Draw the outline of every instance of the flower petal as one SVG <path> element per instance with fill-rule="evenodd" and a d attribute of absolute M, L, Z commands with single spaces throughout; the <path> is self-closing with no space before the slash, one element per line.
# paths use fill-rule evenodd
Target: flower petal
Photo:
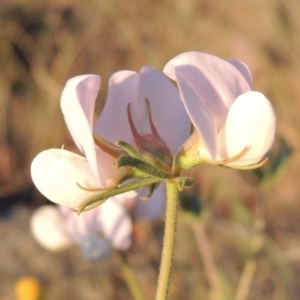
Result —
<path fill-rule="evenodd" d="M 65 231 L 64 225 L 64 221 L 60 212 L 55 206 L 48 205 L 44 205 L 36 210 L 33 214 L 30 221 L 30 228 L 33 235 L 37 242 L 42 246 L 48 250 L 53 251 L 58 251 L 63 249 L 67 247 L 73 243 Z"/>
<path fill-rule="evenodd" d="M 64 206 L 76 209 L 83 201 L 99 193 L 100 192 L 87 192 L 77 186 L 78 183 L 87 188 L 95 188 L 99 187 L 99 182 L 92 171 L 87 160 L 83 157 L 71 152 L 61 149 L 50 149 L 39 153 L 32 163 L 31 168 L 31 175 L 34 183 L 41 193 L 50 200 L 63 206 Z"/>
<path fill-rule="evenodd" d="M 97 134 L 113 143 L 122 140 L 131 143 L 133 139 L 127 116 L 127 105 L 136 97 L 136 93 L 138 81 L 138 75 L 132 71 L 121 71 L 112 75 L 109 81 L 109 87 L 108 94 L 105 105 L 101 114 L 95 125 L 94 129 Z"/>
<path fill-rule="evenodd" d="M 199 99 L 191 83 L 185 75 L 181 76 L 183 73 L 182 69 L 177 75 L 176 71 L 176 78 L 180 91 L 181 96 L 186 109 L 190 117 L 193 124 L 200 135 L 213 161 L 216 157 L 217 153 L 217 125 L 214 116 L 207 106 Z M 184 66 L 180 68 L 185 68 Z"/>
<path fill-rule="evenodd" d="M 275 133 L 276 117 L 272 106 L 268 99 L 264 95 L 259 92 L 250 91 L 252 92 L 247 92 L 237 98 L 229 111 L 225 126 L 218 135 L 218 152 L 221 158 L 229 158 L 236 155 L 242 151 L 247 146 L 251 148 L 243 157 L 238 160 L 233 162 L 231 165 L 245 166 L 259 162 L 269 149 L 273 142 Z"/>
<path fill-rule="evenodd" d="M 188 115 L 180 98 L 178 90 L 169 79 L 169 78 L 159 71 L 149 66 L 144 66 L 139 73 L 139 82 L 137 96 L 132 102 L 132 111 L 135 124 L 141 134 L 147 134 L 151 133 L 150 126 L 148 120 L 148 113 L 145 99 L 148 99 L 150 104 L 153 121 L 156 128 L 159 134 L 174 154 L 178 151 L 179 148 L 190 135 L 190 123 Z"/>
<path fill-rule="evenodd" d="M 127 250 L 131 244 L 132 228 L 132 222 L 129 216 L 126 211 L 122 206 L 118 204 L 111 198 L 99 207 L 97 219 L 99 226 L 101 226 L 104 237 L 111 241 L 112 247 L 121 250 Z"/>
<path fill-rule="evenodd" d="M 150 103 L 151 111 L 154 123 L 160 135 L 175 154 L 179 148 L 189 135 L 189 120 L 183 105 L 180 100 L 178 91 L 165 75 L 157 70 L 150 67 L 143 67 L 139 73 L 128 71 L 123 71 L 113 74 L 110 80 L 108 97 L 105 106 L 99 119 L 95 127 L 95 131 L 100 135 L 112 142 L 123 140 L 133 144 L 133 138 L 129 124 L 127 114 L 127 105 L 131 103 L 132 116 L 139 133 L 143 135 L 151 133 L 148 117 L 146 98 Z"/>
<path fill-rule="evenodd" d="M 96 149 L 97 161 L 98 168 L 101 186 L 103 188 L 109 187 L 116 184 L 122 177 L 126 175 L 127 169 L 122 167 L 115 170 L 114 166 L 115 158 L 109 155 L 97 147 Z"/>
<path fill-rule="evenodd" d="M 61 107 L 66 123 L 73 138 L 77 146 L 84 154 L 87 158 L 95 175 L 99 177 L 96 151 L 95 150 L 95 146 L 92 134 L 93 119 L 93 115 L 95 103 L 101 84 L 101 78 L 97 75 L 81 75 L 68 80 L 61 96 Z"/>
<path fill-rule="evenodd" d="M 209 109 L 213 114 L 216 120 L 219 129 L 222 127 L 225 121 L 228 110 L 236 98 L 243 93 L 250 90 L 250 86 L 246 81 L 243 75 L 234 66 L 222 59 L 208 54 L 192 51 L 194 52 L 186 52 L 179 55 L 168 62 L 164 69 L 164 73 L 172 79 L 177 81 L 178 77 L 186 79 L 198 97 Z"/>
<path fill-rule="evenodd" d="M 141 200 L 137 201 L 136 205 L 133 212 L 135 217 L 138 218 L 144 219 L 153 220 L 161 216 L 163 213 L 165 209 L 166 196 L 165 185 L 160 184 L 154 191 L 150 198 L 146 200 Z M 139 192 L 140 196 L 145 196 L 148 192 L 146 188 L 142 188 Z"/>

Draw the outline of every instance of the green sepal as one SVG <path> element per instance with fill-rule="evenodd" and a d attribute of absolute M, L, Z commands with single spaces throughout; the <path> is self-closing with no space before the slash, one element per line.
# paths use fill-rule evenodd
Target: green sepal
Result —
<path fill-rule="evenodd" d="M 143 160 L 145 160 L 140 152 L 133 147 L 128 143 L 124 141 L 119 141 L 115 144 L 125 150 L 130 156 Z"/>
<path fill-rule="evenodd" d="M 143 160 L 133 157 L 127 155 L 123 155 L 118 158 L 115 163 L 115 167 L 117 168 L 122 167 L 128 167 L 138 171 L 142 173 L 142 174 L 149 175 L 153 177 L 164 179 L 169 179 L 173 178 L 173 174 L 165 172 L 148 163 Z"/>
<path fill-rule="evenodd" d="M 148 118 L 151 131 L 151 134 L 146 135 L 140 135 L 134 124 L 131 113 L 130 103 L 128 104 L 127 109 L 127 113 L 130 127 L 136 144 L 139 150 L 145 153 L 150 153 L 154 156 L 163 161 L 171 167 L 173 162 L 173 155 L 171 151 L 165 142 L 160 136 L 153 122 L 152 117 L 150 104 L 147 98 L 145 98 L 148 111 Z"/>
<path fill-rule="evenodd" d="M 117 145 L 126 151 L 130 156 L 144 161 L 147 162 L 155 167 L 164 171 L 168 173 L 171 173 L 171 169 L 168 164 L 158 158 L 152 154 L 147 152 L 142 154 L 128 143 L 124 141 L 119 141 L 115 144 Z"/>
<path fill-rule="evenodd" d="M 175 158 L 175 161 L 173 169 L 175 170 L 174 174 L 180 173 L 177 170 L 186 169 L 190 169 L 194 167 L 198 166 L 202 164 L 208 164 L 244 170 L 249 170 L 258 168 L 262 166 L 266 163 L 268 159 L 266 159 L 258 163 L 244 166 L 234 165 L 234 162 L 241 158 L 249 151 L 250 147 L 246 146 L 240 152 L 233 156 L 225 159 L 219 160 L 213 160 L 199 155 L 199 149 L 203 143 L 200 136 L 196 130 L 193 133 L 179 150 Z"/>
<path fill-rule="evenodd" d="M 172 171 L 168 164 L 158 158 L 150 153 L 143 153 L 142 157 L 149 163 L 157 168 L 162 170 L 168 173 L 171 173 Z"/>
<path fill-rule="evenodd" d="M 199 144 L 201 141 L 199 134 L 195 130 L 193 133 L 182 146 L 179 150 L 175 158 L 175 168 L 179 170 L 184 169 L 190 169 L 194 167 L 202 164 L 206 161 L 202 158 L 204 157 L 199 156 L 198 150 Z"/>
<path fill-rule="evenodd" d="M 179 170 L 180 169 L 188 170 L 200 165 L 204 164 L 207 162 L 200 157 L 194 157 L 190 156 L 190 157 L 184 155 L 180 155 L 182 156 L 176 158 L 176 166 Z"/>
<path fill-rule="evenodd" d="M 176 180 L 177 186 L 179 191 L 181 191 L 185 188 L 187 188 L 191 187 L 194 181 L 195 180 L 191 177 L 178 177 L 174 180 Z"/>
<path fill-rule="evenodd" d="M 126 153 L 123 149 L 108 141 L 103 138 L 95 133 L 93 133 L 94 140 L 96 145 L 105 152 L 115 158 L 117 158 L 121 155 L 127 154 Z"/>
<path fill-rule="evenodd" d="M 80 205 L 77 210 L 78 215 L 84 211 L 89 209 L 91 205 L 93 208 L 103 203 L 109 198 L 113 196 L 117 195 L 145 186 L 151 185 L 161 181 L 161 178 L 147 177 L 137 181 L 126 184 L 108 189 L 98 195 L 89 198 Z"/>

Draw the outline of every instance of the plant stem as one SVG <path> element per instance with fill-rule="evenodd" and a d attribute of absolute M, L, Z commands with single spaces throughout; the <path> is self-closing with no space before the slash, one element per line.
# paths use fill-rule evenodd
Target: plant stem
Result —
<path fill-rule="evenodd" d="M 160 271 L 156 295 L 156 300 L 166 300 L 168 296 L 168 292 L 169 288 L 171 271 L 173 258 L 175 239 L 177 218 L 178 192 L 177 185 L 175 181 L 170 180 L 166 182 L 167 192 L 167 196 L 165 226 L 163 245 L 162 256 L 161 260 Z"/>
<path fill-rule="evenodd" d="M 141 291 L 141 289 L 137 281 L 137 279 L 128 261 L 126 253 L 122 252 L 119 252 L 122 262 L 121 271 L 122 269 L 123 276 L 129 289 L 132 296 L 134 300 L 143 300 L 145 299 Z"/>

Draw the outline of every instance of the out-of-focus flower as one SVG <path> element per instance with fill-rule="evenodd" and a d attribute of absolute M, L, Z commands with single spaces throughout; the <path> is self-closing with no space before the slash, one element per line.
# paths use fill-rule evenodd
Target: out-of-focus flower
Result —
<path fill-rule="evenodd" d="M 72 209 L 58 205 L 44 205 L 37 209 L 33 214 L 30 221 L 30 228 L 33 236 L 38 243 L 47 250 L 57 252 L 65 249 L 73 244 L 77 244 L 81 249 L 82 254 L 85 259 L 92 261 L 100 260 L 106 258 L 110 253 L 113 248 L 119 250 L 123 251 L 128 249 L 131 243 L 132 235 L 132 221 L 127 211 L 131 209 L 133 217 L 151 220 L 157 218 L 161 214 L 164 209 L 164 202 L 160 200 L 164 198 L 164 186 L 155 190 L 153 194 L 152 201 L 140 201 L 136 196 L 136 192 L 132 191 L 112 197 L 107 201 L 101 205 L 78 216 Z M 143 192 L 142 188 L 139 196 L 143 196 Z"/>
<path fill-rule="evenodd" d="M 64 220 L 62 212 L 56 207 L 48 205 L 44 205 L 37 209 L 33 214 L 31 218 L 30 225 L 31 231 L 34 237 L 40 245 L 48 250 L 53 251 L 59 251 L 66 248 L 72 244 L 72 240 L 68 235 L 64 227 Z"/>
<path fill-rule="evenodd" d="M 131 243 L 132 233 L 132 222 L 130 217 L 125 208 L 119 203 L 117 198 L 113 197 L 110 200 L 97 207 L 78 216 L 72 209 L 60 206 L 45 205 L 40 207 L 33 213 L 30 224 L 31 231 L 34 237 L 39 244 L 48 250 L 53 251 L 60 251 L 75 243 L 79 245 L 85 258 L 93 261 L 105 258 L 110 254 L 112 248 L 123 251 L 128 249 Z"/>
<path fill-rule="evenodd" d="M 63 206 L 76 209 L 85 200 L 99 193 L 99 191 L 87 191 L 79 187 L 77 183 L 86 188 L 107 188 L 122 181 L 126 176 L 127 169 L 123 167 L 117 169 L 113 169 L 114 158 L 95 145 L 93 137 L 93 114 L 95 101 L 99 90 L 101 81 L 98 75 L 83 75 L 72 78 L 68 81 L 63 91 L 61 99 L 61 107 L 67 125 L 74 140 L 84 157 L 63 149 L 52 149 L 41 152 L 32 162 L 31 172 L 33 181 L 39 190 L 50 200 Z M 109 82 L 109 91 L 105 106 L 94 128 L 95 133 L 112 143 L 122 140 L 135 146 L 132 128 L 129 123 L 127 112 L 128 103 L 130 105 L 132 121 L 140 136 L 146 137 L 152 134 L 149 119 L 148 102 L 150 106 L 152 119 L 160 136 L 174 155 L 189 135 L 189 118 L 179 97 L 179 92 L 169 79 L 162 73 L 150 67 L 143 67 L 139 73 L 128 71 L 121 71 L 112 75 Z M 164 202 L 164 197 L 156 198 L 156 202 Z"/>
<path fill-rule="evenodd" d="M 248 67 L 242 62 L 235 60 L 226 61 L 208 54 L 197 52 L 187 52 L 177 56 L 167 63 L 164 69 L 164 73 L 177 83 L 180 92 L 180 96 L 195 128 L 198 133 L 197 137 L 193 135 L 191 139 L 197 140 L 197 151 L 202 160 L 214 163 L 220 161 L 225 165 L 240 167 L 257 164 L 267 152 L 273 143 L 275 131 L 275 114 L 271 104 L 263 94 L 251 90 L 252 80 Z M 194 142 L 190 140 L 190 145 Z"/>

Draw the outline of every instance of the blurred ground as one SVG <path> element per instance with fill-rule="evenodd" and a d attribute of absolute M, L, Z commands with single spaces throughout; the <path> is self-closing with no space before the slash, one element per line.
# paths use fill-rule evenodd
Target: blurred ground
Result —
<path fill-rule="evenodd" d="M 181 52 L 192 50 L 207 52 L 226 59 L 233 58 L 242 60 L 249 66 L 253 76 L 254 90 L 260 90 L 270 99 L 275 108 L 278 120 L 276 142 L 270 154 L 270 162 L 260 173 L 242 172 L 207 166 L 194 170 L 198 185 L 193 190 L 202 209 L 195 227 L 182 212 L 179 219 L 170 299 L 217 299 L 211 291 L 222 290 L 221 299 L 234 300 L 238 289 L 246 292 L 245 299 L 274 300 L 300 300 L 300 210 L 299 206 L 300 130 L 300 61 L 299 57 L 300 39 L 300 2 L 295 0 L 211 1 L 206 0 L 164 1 L 75 1 L 1 0 L 0 5 L 0 259 L 0 300 L 13 299 L 13 285 L 20 276 L 36 276 L 43 283 L 46 299 L 131 299 L 119 269 L 119 258 L 115 252 L 108 260 L 95 265 L 84 261 L 75 247 L 60 254 L 48 253 L 35 243 L 30 235 L 28 223 L 32 210 L 47 201 L 32 186 L 29 171 L 32 158 L 41 150 L 62 146 L 77 151 L 66 129 L 59 107 L 61 89 L 68 78 L 81 73 L 96 73 L 102 76 L 102 85 L 97 106 L 97 114 L 101 111 L 107 92 L 107 84 L 110 74 L 123 69 L 139 70 L 143 65 L 151 65 L 161 70 L 167 61 Z M 159 262 L 163 219 L 154 224 L 136 223 L 135 243 L 129 253 L 130 260 L 148 299 L 153 299 Z M 214 276 L 210 277 L 211 266 L 204 266 L 212 253 L 217 268 L 219 286 L 214 285 Z M 210 255 L 200 246 L 207 245 L 207 236 Z"/>

